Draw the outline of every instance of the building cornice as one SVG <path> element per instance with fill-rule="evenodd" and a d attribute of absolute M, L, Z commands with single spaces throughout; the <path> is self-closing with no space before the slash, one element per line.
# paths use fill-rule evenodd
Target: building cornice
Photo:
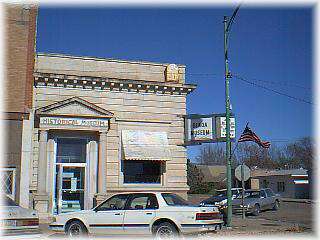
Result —
<path fill-rule="evenodd" d="M 139 92 L 162 93 L 172 94 L 185 95 L 192 92 L 196 88 L 196 84 L 182 84 L 163 82 L 141 81 L 137 80 L 125 79 L 112 78 L 98 77 L 80 76 L 60 74 L 56 74 L 35 72 L 34 75 L 34 85 L 38 86 L 59 87 L 83 89 L 112 90 L 125 91 Z"/>

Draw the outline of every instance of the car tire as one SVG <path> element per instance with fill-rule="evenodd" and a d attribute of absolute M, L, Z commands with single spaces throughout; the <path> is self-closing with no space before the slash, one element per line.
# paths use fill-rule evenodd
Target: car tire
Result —
<path fill-rule="evenodd" d="M 88 232 L 85 226 L 82 222 L 78 220 L 75 220 L 70 222 L 66 225 L 65 232 L 68 237 L 82 237 L 87 235 L 88 233 Z"/>
<path fill-rule="evenodd" d="M 272 209 L 275 211 L 277 211 L 278 210 L 280 206 L 280 203 L 277 199 L 274 204 Z"/>
<path fill-rule="evenodd" d="M 154 227 L 154 229 L 153 233 L 155 237 L 155 239 L 175 239 L 179 235 L 177 230 L 175 226 L 172 224 L 168 222 L 162 222 Z"/>
<path fill-rule="evenodd" d="M 260 214 L 260 205 L 259 204 L 255 204 L 254 207 L 252 214 L 252 215 L 257 216 Z"/>

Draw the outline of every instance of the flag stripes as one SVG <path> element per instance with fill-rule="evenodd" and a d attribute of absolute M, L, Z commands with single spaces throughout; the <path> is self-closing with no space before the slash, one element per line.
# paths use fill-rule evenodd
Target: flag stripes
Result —
<path fill-rule="evenodd" d="M 264 148 L 269 148 L 271 144 L 270 142 L 266 141 L 261 141 L 261 140 L 247 125 L 245 129 L 239 139 L 238 142 L 250 141 L 254 141 L 256 143 L 260 146 Z"/>

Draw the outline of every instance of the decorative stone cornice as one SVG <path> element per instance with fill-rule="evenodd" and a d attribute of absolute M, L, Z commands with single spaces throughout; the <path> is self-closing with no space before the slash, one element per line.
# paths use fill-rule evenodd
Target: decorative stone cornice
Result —
<path fill-rule="evenodd" d="M 34 72 L 34 85 L 37 86 L 60 87 L 65 88 L 92 89 L 111 91 L 143 92 L 157 93 L 170 94 L 185 95 L 192 92 L 197 86 L 193 84 L 178 84 L 174 83 L 162 82 L 142 81 L 126 79 L 108 78 L 104 78 L 83 76 L 67 75 Z"/>

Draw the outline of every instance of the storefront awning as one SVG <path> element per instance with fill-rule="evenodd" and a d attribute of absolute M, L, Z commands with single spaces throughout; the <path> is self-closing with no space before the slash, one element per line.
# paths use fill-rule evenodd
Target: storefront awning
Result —
<path fill-rule="evenodd" d="M 151 132 L 147 131 L 127 130 L 122 130 L 122 141 L 124 157 L 124 160 L 151 160 L 166 161 L 171 159 L 171 156 L 168 142 L 167 133 L 163 132 Z"/>

